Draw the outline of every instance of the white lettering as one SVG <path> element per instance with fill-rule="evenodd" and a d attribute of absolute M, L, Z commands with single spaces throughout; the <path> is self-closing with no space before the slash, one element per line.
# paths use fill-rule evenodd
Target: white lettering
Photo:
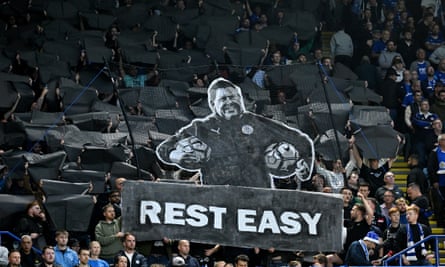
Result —
<path fill-rule="evenodd" d="M 161 222 L 159 218 L 159 214 L 161 210 L 161 207 L 159 203 L 155 201 L 141 201 L 140 208 L 140 223 L 142 224 L 146 224 L 146 216 L 150 217 L 149 218 L 149 221 L 154 224 L 160 224 Z"/>
<path fill-rule="evenodd" d="M 195 204 L 188 207 L 187 208 L 187 214 L 191 217 L 186 219 L 186 222 L 191 226 L 198 227 L 202 227 L 207 225 L 208 223 L 208 217 L 204 214 L 202 213 L 207 212 L 207 208 L 204 208 L 206 207 L 199 205 Z"/>
<path fill-rule="evenodd" d="M 293 234 L 298 234 L 301 230 L 301 225 L 299 221 L 298 220 L 300 217 L 297 213 L 293 212 L 286 211 L 282 213 L 280 217 L 280 221 L 285 225 L 281 226 L 280 227 L 280 228 L 284 233 L 292 235 Z"/>
<path fill-rule="evenodd" d="M 247 225 L 255 222 L 255 217 L 248 217 L 251 216 L 256 216 L 256 211 L 254 210 L 242 209 L 238 209 L 237 216 L 238 227 L 238 231 L 243 232 L 256 232 L 257 230 L 255 226 Z"/>
<path fill-rule="evenodd" d="M 321 217 L 321 213 L 316 213 L 312 219 L 311 216 L 309 213 L 303 212 L 301 213 L 300 213 L 306 223 L 308 224 L 309 228 L 309 234 L 312 235 L 317 235 L 318 233 L 317 229 L 317 225 Z"/>
<path fill-rule="evenodd" d="M 165 205 L 164 224 L 183 225 L 185 225 L 184 212 L 185 208 L 185 204 L 182 203 L 166 202 Z"/>
<path fill-rule="evenodd" d="M 210 206 L 209 209 L 210 212 L 213 212 L 214 216 L 214 223 L 213 227 L 216 229 L 222 229 L 223 221 L 223 214 L 226 214 L 227 212 L 227 208 L 212 206 Z"/>
<path fill-rule="evenodd" d="M 278 224 L 278 223 L 274 214 L 273 211 L 269 210 L 265 210 L 261 219 L 260 224 L 258 228 L 258 232 L 263 233 L 264 233 L 266 229 L 270 229 L 274 234 L 280 234 L 280 230 Z"/>

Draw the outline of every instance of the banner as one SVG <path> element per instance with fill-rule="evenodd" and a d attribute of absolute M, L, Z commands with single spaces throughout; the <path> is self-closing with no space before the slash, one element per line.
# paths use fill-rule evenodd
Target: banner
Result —
<path fill-rule="evenodd" d="M 268 189 L 233 186 L 202 186 L 170 183 L 126 181 L 122 195 L 122 231 L 131 233 L 137 236 L 139 240 L 159 240 L 165 237 L 173 239 L 187 239 L 194 242 L 243 247 L 258 247 L 266 249 L 272 247 L 279 250 L 292 251 L 300 250 L 311 251 L 339 251 L 342 247 L 341 235 L 343 203 L 340 196 L 321 193 L 275 189 Z"/>

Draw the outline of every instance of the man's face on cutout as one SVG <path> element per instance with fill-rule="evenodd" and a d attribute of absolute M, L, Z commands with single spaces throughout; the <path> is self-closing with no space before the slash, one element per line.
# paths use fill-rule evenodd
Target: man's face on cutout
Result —
<path fill-rule="evenodd" d="M 215 96 L 213 101 L 214 109 L 217 115 L 224 118 L 224 119 L 229 120 L 233 117 L 239 116 L 244 110 L 242 105 L 241 98 L 236 89 L 232 87 L 227 87 L 225 88 L 220 88 L 216 89 Z"/>

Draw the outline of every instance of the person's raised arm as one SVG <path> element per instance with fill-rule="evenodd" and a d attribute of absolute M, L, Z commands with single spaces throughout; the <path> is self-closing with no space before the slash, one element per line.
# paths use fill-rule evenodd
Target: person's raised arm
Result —
<path fill-rule="evenodd" d="M 266 42 L 266 47 L 263 49 L 262 50 L 263 55 L 260 61 L 259 66 L 263 66 L 265 60 L 269 52 L 270 41 L 268 39 Z"/>
<path fill-rule="evenodd" d="M 366 215 L 365 213 L 364 217 L 368 225 L 371 225 L 374 217 L 374 211 L 369 204 L 367 199 L 366 198 L 362 193 L 358 192 L 357 195 L 361 200 L 362 203 L 366 210 Z"/>
<path fill-rule="evenodd" d="M 350 143 L 352 150 L 352 154 L 356 162 L 356 164 L 359 169 L 361 168 L 363 164 L 363 160 L 361 156 L 355 143 L 355 138 L 356 137 L 352 136 L 349 142 L 351 142 Z"/>
<path fill-rule="evenodd" d="M 249 0 L 246 0 L 245 3 L 247 13 L 250 19 L 250 16 L 252 16 L 253 12 L 251 8 Z"/>

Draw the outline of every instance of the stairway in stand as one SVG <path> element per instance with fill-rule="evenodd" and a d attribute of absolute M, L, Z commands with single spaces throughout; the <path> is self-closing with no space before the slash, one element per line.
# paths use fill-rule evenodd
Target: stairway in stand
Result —
<path fill-rule="evenodd" d="M 406 180 L 407 175 L 409 172 L 409 168 L 407 164 L 404 160 L 403 157 L 399 156 L 392 166 L 391 170 L 395 175 L 395 182 L 403 192 L 406 192 L 406 185 L 407 187 Z M 438 235 L 445 235 L 445 229 L 443 228 L 437 227 L 437 222 L 433 215 L 430 219 L 430 224 L 432 228 L 432 233 Z M 440 251 L 440 265 L 443 266 L 445 265 L 445 249 L 444 244 L 445 240 L 441 240 L 439 243 Z"/>
<path fill-rule="evenodd" d="M 322 47 L 323 56 L 330 56 L 331 53 L 330 48 L 330 40 L 334 32 L 322 31 L 321 35 Z"/>

